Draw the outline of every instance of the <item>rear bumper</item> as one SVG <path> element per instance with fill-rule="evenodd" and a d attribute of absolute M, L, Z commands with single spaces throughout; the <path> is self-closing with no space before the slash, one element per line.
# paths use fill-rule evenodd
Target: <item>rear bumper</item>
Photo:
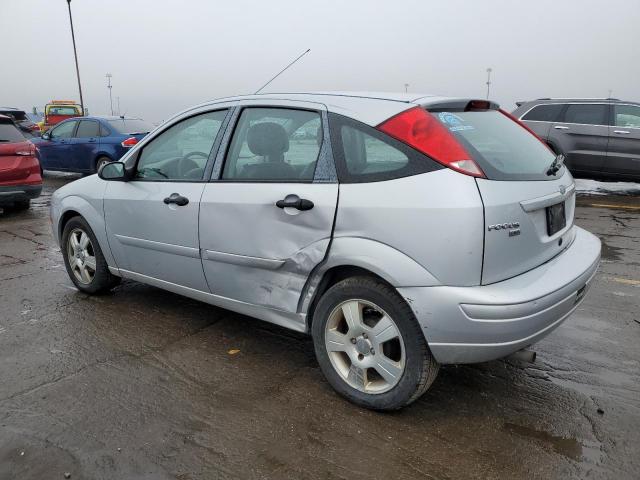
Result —
<path fill-rule="evenodd" d="M 26 185 L 4 186 L 0 186 L 0 205 L 6 204 L 10 204 L 17 201 L 23 201 L 36 198 L 41 194 L 42 188 L 42 184 L 38 185 Z"/>
<path fill-rule="evenodd" d="M 557 257 L 530 271 L 508 280 L 489 285 L 473 287 L 407 287 L 397 289 L 411 306 L 422 327 L 432 352 L 439 363 L 474 363 L 500 358 L 537 342 L 562 323 L 577 307 L 583 299 L 598 268 L 601 248 L 599 239 L 585 230 L 576 227 L 576 234 L 573 243 Z"/>

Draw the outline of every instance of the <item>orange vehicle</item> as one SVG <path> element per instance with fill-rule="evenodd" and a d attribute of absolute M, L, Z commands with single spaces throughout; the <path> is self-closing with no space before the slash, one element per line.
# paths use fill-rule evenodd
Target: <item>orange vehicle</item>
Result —
<path fill-rule="evenodd" d="M 69 118 L 83 116 L 82 107 L 74 101 L 68 100 L 53 100 L 45 106 L 43 122 L 38 123 L 42 132 L 46 131 L 58 123 Z"/>

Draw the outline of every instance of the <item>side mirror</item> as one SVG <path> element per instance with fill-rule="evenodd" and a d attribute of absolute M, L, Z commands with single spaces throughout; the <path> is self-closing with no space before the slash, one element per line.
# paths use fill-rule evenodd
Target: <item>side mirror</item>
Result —
<path fill-rule="evenodd" d="M 46 132 L 44 133 L 42 133 L 41 138 L 45 140 L 50 140 L 51 138 L 50 133 Z"/>
<path fill-rule="evenodd" d="M 98 177 L 104 180 L 117 181 L 127 181 L 127 174 L 124 163 L 120 162 L 111 162 L 104 165 L 99 169 L 98 173 Z"/>

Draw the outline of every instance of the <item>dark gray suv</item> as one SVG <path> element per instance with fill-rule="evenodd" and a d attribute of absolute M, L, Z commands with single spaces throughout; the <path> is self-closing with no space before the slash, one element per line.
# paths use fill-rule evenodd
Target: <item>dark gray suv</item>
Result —
<path fill-rule="evenodd" d="M 512 114 L 522 121 L 550 146 L 556 153 L 565 155 L 566 164 L 572 173 L 577 176 L 602 177 L 623 180 L 640 180 L 640 104 L 613 99 L 555 99 L 545 98 L 527 102 L 517 102 L 518 107 Z"/>

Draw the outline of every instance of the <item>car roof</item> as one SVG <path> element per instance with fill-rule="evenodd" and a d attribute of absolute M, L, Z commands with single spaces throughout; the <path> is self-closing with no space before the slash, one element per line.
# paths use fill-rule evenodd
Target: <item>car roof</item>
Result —
<path fill-rule="evenodd" d="M 179 114 L 179 116 L 192 110 L 221 103 L 247 100 L 274 101 L 312 102 L 324 105 L 328 111 L 350 117 L 370 125 L 377 125 L 383 121 L 403 111 L 416 106 L 425 106 L 462 101 L 473 100 L 472 98 L 467 99 L 420 93 L 392 92 L 364 92 L 342 91 L 319 91 L 317 92 L 286 92 L 240 95 L 215 99 L 189 109 Z"/>
<path fill-rule="evenodd" d="M 567 102 L 584 102 L 588 103 L 593 102 L 621 103 L 627 104 L 640 105 L 640 103 L 632 101 L 626 101 L 616 98 L 600 98 L 596 97 L 592 98 L 584 97 L 580 97 L 570 98 L 572 97 L 552 98 L 547 97 L 533 100 L 526 102 L 522 102 L 522 105 L 527 104 Z"/>
<path fill-rule="evenodd" d="M 139 118 L 133 117 L 113 116 L 91 115 L 85 116 L 78 116 L 69 118 L 64 120 L 64 122 L 75 120 L 75 121 L 83 119 L 96 120 L 104 120 L 108 121 L 113 120 L 142 120 Z"/>
<path fill-rule="evenodd" d="M 6 111 L 19 112 L 26 113 L 25 111 L 14 107 L 0 107 L 0 111 Z"/>

